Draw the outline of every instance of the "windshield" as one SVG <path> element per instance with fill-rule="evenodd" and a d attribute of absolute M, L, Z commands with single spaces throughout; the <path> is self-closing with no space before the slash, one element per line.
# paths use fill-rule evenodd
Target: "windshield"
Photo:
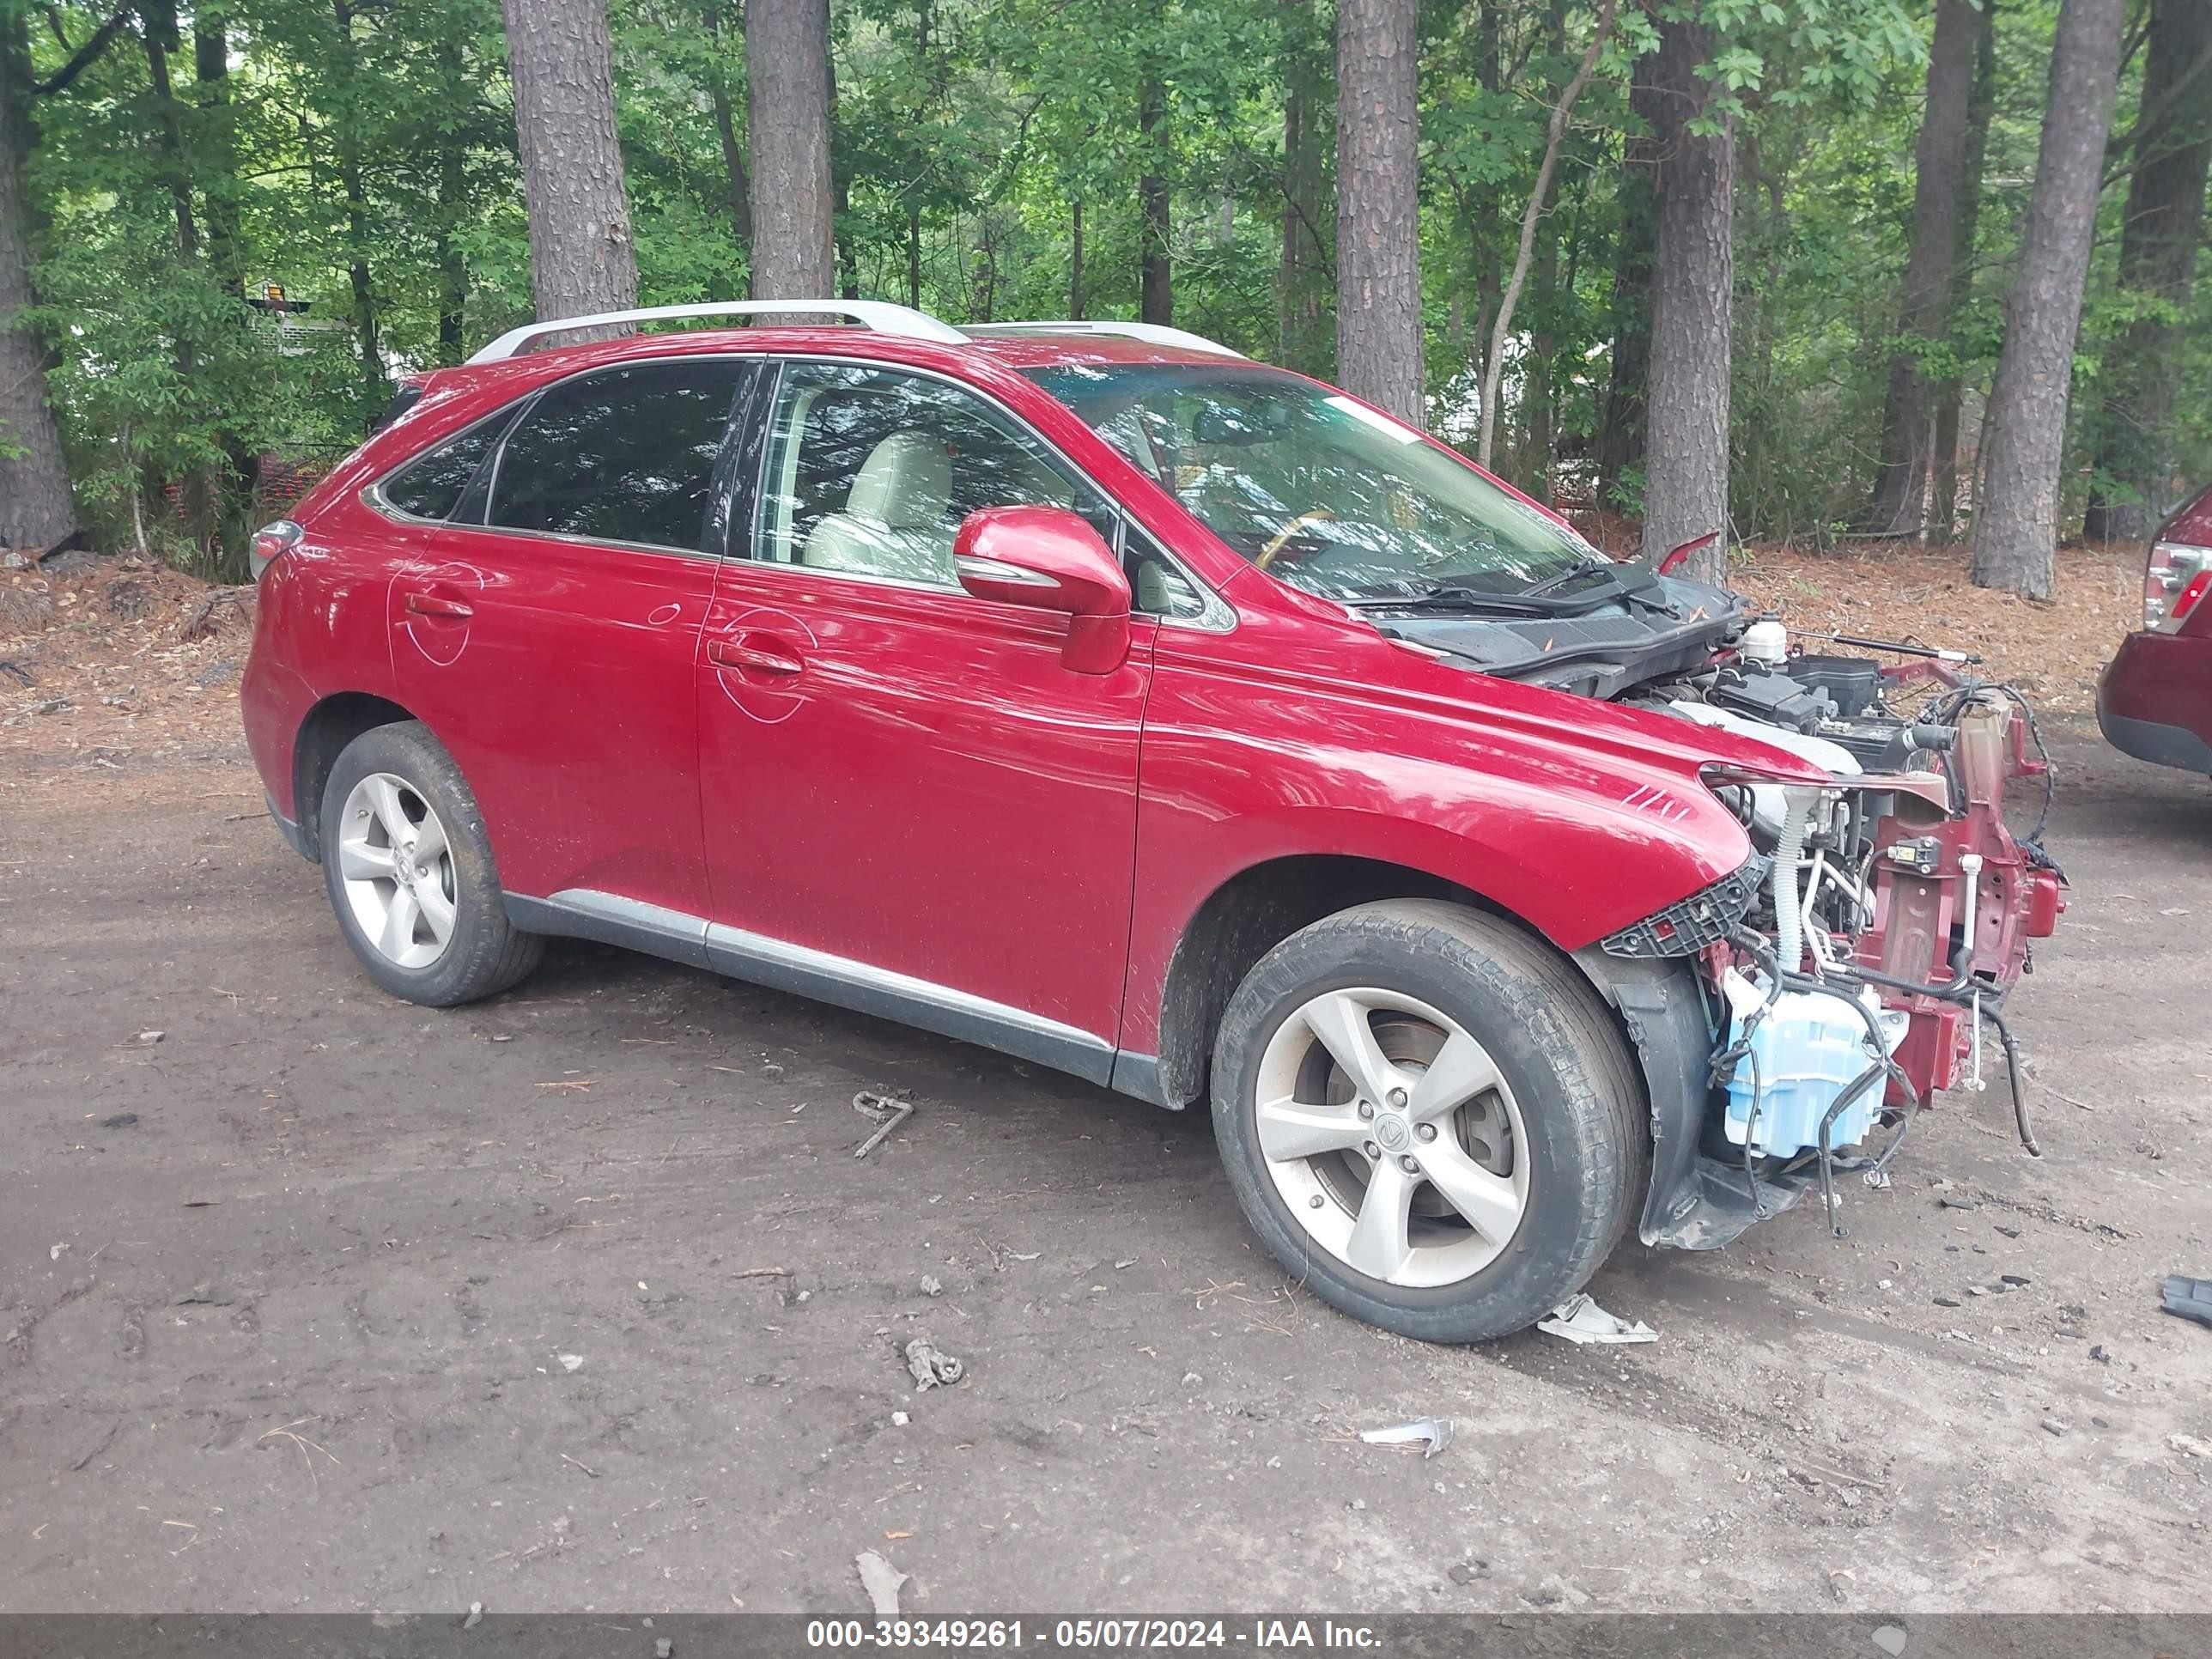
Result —
<path fill-rule="evenodd" d="M 1028 371 L 1030 377 L 1168 489 L 1236 552 L 1292 584 L 1331 599 L 1379 600 L 1426 596 L 1443 588 L 1508 596 L 1548 586 L 1602 558 L 1577 535 L 1405 426 L 1324 386 L 1258 365 L 1071 365 Z"/>

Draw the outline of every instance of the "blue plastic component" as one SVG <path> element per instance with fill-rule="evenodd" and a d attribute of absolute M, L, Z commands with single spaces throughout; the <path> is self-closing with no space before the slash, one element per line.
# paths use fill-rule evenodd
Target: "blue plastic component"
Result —
<path fill-rule="evenodd" d="M 1872 1063 L 1866 1023 L 1841 995 L 1812 992 L 1784 992 L 1753 1030 L 1748 1054 L 1738 1062 L 1728 1085 L 1726 1133 L 1732 1144 L 1743 1145 L 1748 1136 L 1755 1155 L 1788 1157 L 1819 1146 L 1820 1121 L 1848 1085 Z M 1827 1142 L 1832 1151 L 1856 1144 L 1869 1134 L 1885 1091 L 1879 1079 L 1863 1091 L 1832 1124 Z M 1732 1009 L 1731 1042 L 1741 1041 L 1746 1016 L 1765 1001 L 1764 991 L 1751 981 L 1731 971 L 1725 987 Z M 1755 1079 L 1757 1121 L 1753 1122 Z"/>

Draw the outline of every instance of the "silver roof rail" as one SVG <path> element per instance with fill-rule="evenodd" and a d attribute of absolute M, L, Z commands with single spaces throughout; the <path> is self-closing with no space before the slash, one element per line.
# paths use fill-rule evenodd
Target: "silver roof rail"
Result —
<path fill-rule="evenodd" d="M 1104 320 L 1061 320 L 1009 322 L 970 325 L 965 331 L 970 337 L 1035 333 L 1097 333 L 1131 338 L 1149 343 L 1206 352 L 1242 360 L 1244 355 L 1218 343 L 1182 329 L 1147 323 Z"/>
<path fill-rule="evenodd" d="M 472 365 L 511 359 L 533 341 L 554 334 L 647 322 L 722 316 L 838 316 L 849 318 L 872 331 L 947 344 L 968 344 L 968 337 L 945 323 L 916 310 L 885 301 L 825 300 L 726 301 L 640 309 L 565 318 L 528 325 L 508 331 L 480 349 L 467 361 Z"/>

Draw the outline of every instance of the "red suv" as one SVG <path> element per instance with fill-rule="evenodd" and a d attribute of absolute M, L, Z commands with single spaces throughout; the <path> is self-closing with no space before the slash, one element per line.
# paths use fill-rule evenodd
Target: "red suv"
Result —
<path fill-rule="evenodd" d="M 2195 495 L 2160 526 L 2149 546 L 2145 573 L 2143 629 L 2130 635 L 2099 680 L 2097 709 L 2100 726 L 2109 743 L 2128 754 L 2151 763 L 2212 775 L 2212 487 Z"/>
<path fill-rule="evenodd" d="M 1176 331 L 1107 322 L 955 328 L 901 307 L 821 301 L 688 307 L 528 327 L 410 388 L 403 411 L 256 543 L 261 605 L 243 713 L 275 820 L 324 874 L 342 932 L 370 975 L 399 998 L 449 1006 L 514 985 L 552 934 L 605 940 L 980 1042 L 1176 1109 L 1208 1100 L 1235 1195 L 1277 1257 L 1340 1308 L 1414 1336 L 1474 1340 L 1522 1328 L 1571 1296 L 1620 1238 L 1711 1249 L 1841 1170 L 1885 1164 L 1916 1103 L 1954 1079 L 2057 907 L 2056 878 L 1996 812 L 2004 780 L 2028 769 L 2010 696 L 1848 655 L 1797 656 L 1722 589 L 1606 561 L 1559 518 L 1357 398 Z M 809 323 L 641 335 L 524 352 L 552 333 L 679 317 L 797 313 Z"/>

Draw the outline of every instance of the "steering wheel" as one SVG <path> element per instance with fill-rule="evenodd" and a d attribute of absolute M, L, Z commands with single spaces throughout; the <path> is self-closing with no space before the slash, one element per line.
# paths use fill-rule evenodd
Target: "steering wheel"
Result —
<path fill-rule="evenodd" d="M 1300 514 L 1291 520 L 1268 541 L 1255 560 L 1255 566 L 1264 570 L 1284 551 L 1286 546 L 1300 531 L 1316 524 L 1334 522 L 1337 515 L 1325 507 Z"/>

